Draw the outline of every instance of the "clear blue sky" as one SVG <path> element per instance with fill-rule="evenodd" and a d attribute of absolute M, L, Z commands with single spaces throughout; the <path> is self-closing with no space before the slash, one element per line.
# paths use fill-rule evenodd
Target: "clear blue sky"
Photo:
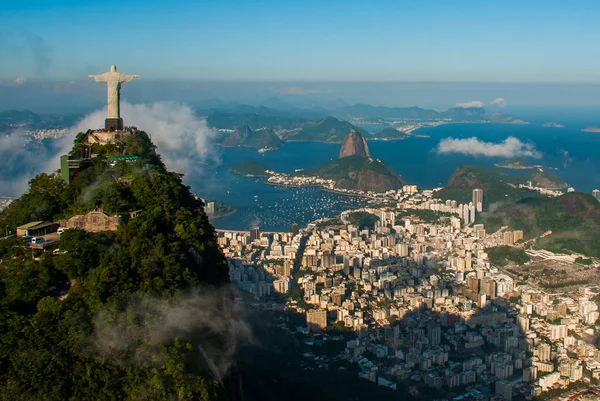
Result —
<path fill-rule="evenodd" d="M 371 1 L 335 0 L 270 1 L 260 0 L 231 1 L 227 0 L 161 1 L 3 0 L 0 18 L 0 80 L 11 81 L 17 78 L 58 80 L 83 79 L 90 73 L 102 73 L 113 62 L 125 73 L 138 73 L 149 79 L 305 81 L 326 80 L 369 81 L 546 82 L 600 82 L 600 1 L 529 0 L 479 1 L 375 0 Z"/>

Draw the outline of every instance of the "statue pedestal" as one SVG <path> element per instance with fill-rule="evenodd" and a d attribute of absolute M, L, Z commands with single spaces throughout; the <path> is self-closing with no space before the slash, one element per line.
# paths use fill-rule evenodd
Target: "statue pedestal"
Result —
<path fill-rule="evenodd" d="M 124 129 L 123 123 L 123 119 L 121 118 L 106 118 L 105 121 L 105 129 L 108 131 L 119 131 Z"/>

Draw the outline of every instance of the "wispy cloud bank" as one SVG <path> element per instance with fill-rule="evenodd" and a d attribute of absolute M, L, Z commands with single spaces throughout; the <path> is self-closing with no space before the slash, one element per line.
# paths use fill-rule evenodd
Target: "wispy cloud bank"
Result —
<path fill-rule="evenodd" d="M 506 104 L 506 103 L 505 99 L 500 97 L 496 97 L 489 103 L 493 105 L 502 106 Z"/>
<path fill-rule="evenodd" d="M 197 118 L 189 106 L 172 102 L 160 102 L 151 104 L 134 104 L 123 103 L 121 110 L 126 126 L 136 126 L 149 134 L 157 147 L 157 151 L 168 169 L 188 175 L 202 174 L 207 164 L 213 165 L 220 162 L 219 151 L 211 144 L 216 132 L 208 127 L 205 120 Z M 103 128 L 107 113 L 106 108 L 90 113 L 69 129 L 69 134 L 55 141 L 50 149 L 44 148 L 32 149 L 26 146 L 29 139 L 20 132 L 15 132 L 8 135 L 0 136 L 0 155 L 6 167 L 2 169 L 2 177 L 0 177 L 0 196 L 18 196 L 26 190 L 28 181 L 35 175 L 44 172 L 51 173 L 60 168 L 60 155 L 66 154 L 71 150 L 76 134 L 91 129 Z"/>
<path fill-rule="evenodd" d="M 229 286 L 221 288 L 208 288 L 196 289 L 171 300 L 135 295 L 127 300 L 126 310 L 116 315 L 98 314 L 94 321 L 94 333 L 90 340 L 90 350 L 97 353 L 102 357 L 123 365 L 156 363 L 160 364 L 163 357 L 160 351 L 162 346 L 177 340 L 189 341 L 197 346 L 199 360 L 219 382 L 228 372 L 235 359 L 236 352 L 239 342 L 253 342 L 249 326 L 236 315 Z"/>
<path fill-rule="evenodd" d="M 530 143 L 525 143 L 514 137 L 510 137 L 499 143 L 484 142 L 475 137 L 462 139 L 452 138 L 445 138 L 441 140 L 436 149 L 437 153 L 442 154 L 461 154 L 475 156 L 500 157 L 526 157 L 541 158 L 541 153 L 536 150 L 534 145 Z"/>
<path fill-rule="evenodd" d="M 201 173 L 204 163 L 219 163 L 220 159 L 218 153 L 211 143 L 217 132 L 206 125 L 206 120 L 197 118 L 189 106 L 174 102 L 158 102 L 150 104 L 135 104 L 123 103 L 121 109 L 125 125 L 138 127 L 138 129 L 146 131 L 150 136 L 168 169 L 185 174 Z M 107 114 L 106 108 L 87 115 L 72 131 L 73 136 L 78 132 L 84 132 L 91 128 L 102 128 Z"/>
<path fill-rule="evenodd" d="M 473 101 L 464 102 L 455 104 L 455 107 L 468 108 L 482 108 L 484 105 L 485 104 L 481 101 L 477 100 L 473 100 Z"/>

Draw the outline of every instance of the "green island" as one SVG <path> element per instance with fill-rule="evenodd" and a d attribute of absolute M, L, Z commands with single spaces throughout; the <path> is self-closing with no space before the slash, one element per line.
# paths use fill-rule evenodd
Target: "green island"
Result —
<path fill-rule="evenodd" d="M 565 125 L 554 122 L 547 122 L 543 124 L 542 123 L 542 127 L 551 128 L 564 128 L 565 126 Z"/>
<path fill-rule="evenodd" d="M 600 127 L 588 127 L 581 130 L 583 132 L 596 133 L 600 133 Z"/>
<path fill-rule="evenodd" d="M 229 167 L 228 171 L 236 174 L 241 175 L 248 177 L 266 177 L 270 175 L 266 171 L 271 169 L 269 167 L 261 163 L 254 160 L 247 160 L 235 164 Z"/>
<path fill-rule="evenodd" d="M 0 239 L 0 331 L 2 335 L 0 351 L 0 399 L 89 400 L 93 399 L 128 400 L 138 399 L 169 400 L 176 394 L 178 399 L 224 400 L 234 389 L 225 370 L 211 371 L 210 364 L 220 366 L 230 355 L 233 338 L 216 327 L 234 324 L 233 309 L 227 263 L 217 244 L 215 232 L 204 212 L 204 204 L 182 183 L 181 174 L 167 171 L 146 132 L 139 131 L 114 145 L 93 145 L 106 155 L 134 155 L 138 158 L 109 164 L 105 158 L 92 158 L 68 184 L 57 174 L 41 174 L 30 180 L 28 191 L 0 214 L 0 222 L 12 229 L 33 221 L 55 221 L 98 210 L 123 216 L 116 230 L 97 232 L 73 228 L 65 231 L 54 245 L 47 249 L 28 249 L 21 238 Z M 80 134 L 73 148 L 73 155 L 82 147 Z M 197 313 L 204 307 L 211 309 L 207 314 Z M 170 318 L 174 314 L 181 316 L 177 322 Z"/>

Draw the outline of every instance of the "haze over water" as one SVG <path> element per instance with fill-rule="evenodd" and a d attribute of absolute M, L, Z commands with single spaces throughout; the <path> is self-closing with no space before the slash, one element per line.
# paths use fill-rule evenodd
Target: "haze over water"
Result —
<path fill-rule="evenodd" d="M 552 172 L 566 181 L 578 191 L 589 192 L 600 186 L 600 161 L 596 155 L 600 146 L 600 134 L 582 132 L 572 128 L 547 128 L 534 125 L 500 124 L 450 124 L 437 127 L 419 129 L 417 133 L 431 136 L 427 138 L 410 138 L 399 141 L 368 141 L 371 155 L 384 161 L 410 183 L 429 188 L 445 185 L 455 169 L 461 165 L 470 164 L 493 169 L 495 164 L 508 158 L 463 155 L 459 154 L 439 154 L 436 150 L 439 143 L 443 138 L 468 138 L 475 137 L 484 142 L 500 143 L 510 136 L 518 138 L 522 142 L 534 145 L 542 157 L 527 159 L 532 163 L 552 168 Z M 236 208 L 238 213 L 212 221 L 217 228 L 232 229 L 247 229 L 254 224 L 259 224 L 263 230 L 287 231 L 294 222 L 302 226 L 317 218 L 334 215 L 341 211 L 361 204 L 360 200 L 322 192 L 316 188 L 292 189 L 264 185 L 262 179 L 238 176 L 227 171 L 230 166 L 243 160 L 257 160 L 280 172 L 292 172 L 296 169 L 315 167 L 338 157 L 339 145 L 314 142 L 298 143 L 288 142 L 280 150 L 259 154 L 255 149 L 237 148 L 222 148 L 222 164 L 215 169 L 208 172 L 206 177 L 186 177 L 192 189 L 206 198 L 220 200 Z M 518 173 L 523 171 L 504 170 L 510 173 Z"/>

